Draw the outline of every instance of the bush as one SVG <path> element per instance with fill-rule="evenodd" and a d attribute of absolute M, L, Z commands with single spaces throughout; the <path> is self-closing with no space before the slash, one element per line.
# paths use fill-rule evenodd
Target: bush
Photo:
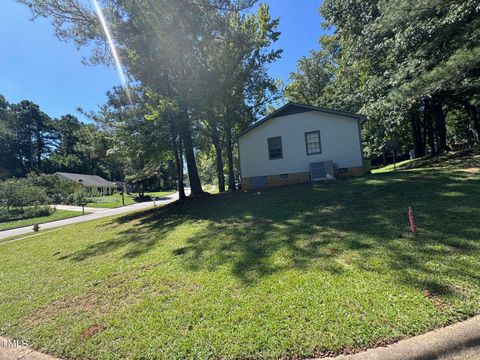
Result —
<path fill-rule="evenodd" d="M 8 212 L 6 208 L 0 209 L 0 222 L 13 221 L 19 220 L 39 217 L 48 216 L 55 212 L 55 209 L 51 208 L 48 206 L 37 206 L 35 207 L 28 207 L 23 209 L 19 208 L 14 208 L 9 211 Z"/>
<path fill-rule="evenodd" d="M 69 198 L 69 203 L 71 203 L 77 206 L 84 206 L 87 204 L 88 200 L 88 195 L 86 191 L 82 189 L 81 189 L 73 193 Z"/>
<path fill-rule="evenodd" d="M 34 173 L 30 173 L 27 178 L 34 184 L 41 187 L 45 188 L 47 196 L 50 198 L 52 204 L 68 204 L 70 199 L 74 193 L 82 189 L 82 185 L 69 181 L 62 180 L 55 175 L 38 175 Z"/>
<path fill-rule="evenodd" d="M 34 184 L 29 178 L 21 178 L 17 179 L 10 179 L 0 182 L 0 206 L 6 208 L 9 212 L 13 208 L 20 208 L 22 211 L 24 207 L 42 205 L 47 204 L 49 201 L 45 188 Z"/>

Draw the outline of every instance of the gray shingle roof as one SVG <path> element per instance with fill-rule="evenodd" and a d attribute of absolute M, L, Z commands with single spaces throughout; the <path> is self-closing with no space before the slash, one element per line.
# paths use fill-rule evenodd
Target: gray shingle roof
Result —
<path fill-rule="evenodd" d="M 55 175 L 66 180 L 75 181 L 73 182 L 81 183 L 85 186 L 90 187 L 117 187 L 115 183 L 106 180 L 99 176 L 95 175 L 90 175 L 71 173 L 60 172 L 56 172 Z"/>
<path fill-rule="evenodd" d="M 237 139 L 238 138 L 262 124 L 268 120 L 276 117 L 309 111 L 315 111 L 332 114 L 348 117 L 356 119 L 362 123 L 362 122 L 366 120 L 366 116 L 359 114 L 355 114 L 347 112 L 328 109 L 310 105 L 289 102 L 283 106 L 273 112 L 262 119 L 257 121 L 241 132 L 237 135 Z"/>

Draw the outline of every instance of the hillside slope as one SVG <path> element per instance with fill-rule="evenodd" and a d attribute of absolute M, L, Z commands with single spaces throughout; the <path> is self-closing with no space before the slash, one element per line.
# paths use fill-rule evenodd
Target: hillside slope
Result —
<path fill-rule="evenodd" d="M 144 212 L 90 222 L 0 246 L 0 334 L 26 340 L 34 346 L 61 357 L 81 359 L 156 358 L 258 358 L 303 357 L 360 349 L 418 334 L 480 312 L 480 194 L 479 173 L 475 171 L 426 169 L 289 187 L 259 192 L 224 194 Z M 406 213 L 408 205 L 414 208 L 419 236 L 410 237 Z"/>

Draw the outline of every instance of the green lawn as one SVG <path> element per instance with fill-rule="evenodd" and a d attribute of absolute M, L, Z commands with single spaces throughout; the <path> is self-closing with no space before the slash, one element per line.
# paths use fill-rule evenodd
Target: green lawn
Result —
<path fill-rule="evenodd" d="M 145 196 L 148 197 L 154 197 L 161 198 L 167 196 L 176 192 L 176 190 L 171 190 L 173 191 L 165 191 L 153 192 L 149 192 L 145 193 Z"/>
<path fill-rule="evenodd" d="M 96 198 L 92 201 L 88 202 L 86 206 L 88 207 L 105 208 L 115 208 L 123 206 L 122 200 L 122 196 L 119 194 L 115 194 L 113 195 Z M 159 192 L 151 192 L 145 193 L 145 197 L 153 197 L 151 196 L 159 197 L 163 197 L 170 194 L 174 193 L 176 191 L 161 191 Z M 135 203 L 139 201 L 138 197 L 134 194 L 125 194 L 125 205 L 130 205 Z"/>
<path fill-rule="evenodd" d="M 372 169 L 372 173 L 375 174 L 379 174 L 381 173 L 394 171 L 394 165 L 392 164 L 390 164 L 383 167 L 376 169 Z M 399 170 L 404 166 L 408 164 L 414 163 L 417 159 L 409 159 L 407 160 L 401 161 L 396 163 L 395 165 L 397 169 L 398 170 Z"/>
<path fill-rule="evenodd" d="M 420 169 L 427 168 L 447 168 L 454 169 L 480 167 L 480 147 L 475 148 L 473 148 L 462 150 L 452 151 L 433 156 L 429 155 L 419 158 L 406 160 L 396 163 L 397 170 L 406 170 L 420 168 Z M 393 163 L 386 166 L 372 170 L 372 173 L 377 174 L 386 172 L 390 172 L 394 170 Z"/>
<path fill-rule="evenodd" d="M 122 216 L 85 223 L 0 246 L 0 275 L 9 281 L 0 281 L 0 334 L 27 341 L 35 346 L 60 357 L 82 359 L 113 359 L 256 358 L 307 357 L 327 351 L 354 350 L 422 333 L 434 328 L 469 317 L 480 311 L 480 176 L 478 171 L 425 169 L 373 175 L 369 177 L 280 188 L 271 191 L 229 193 Z M 419 234 L 414 239 L 408 234 L 407 206 L 414 208 Z"/>
<path fill-rule="evenodd" d="M 115 194 L 113 195 L 99 197 L 91 199 L 92 201 L 88 202 L 86 206 L 88 207 L 103 208 L 115 208 L 123 206 L 122 200 L 122 196 L 119 194 Z M 130 205 L 135 203 L 134 197 L 126 193 L 125 198 L 125 205 Z"/>
<path fill-rule="evenodd" d="M 0 231 L 6 230 L 14 228 L 26 226 L 48 222 L 78 216 L 83 214 L 80 212 L 74 211 L 60 210 L 56 210 L 54 213 L 48 216 L 44 216 L 35 218 L 24 219 L 20 220 L 4 222 L 0 222 Z"/>

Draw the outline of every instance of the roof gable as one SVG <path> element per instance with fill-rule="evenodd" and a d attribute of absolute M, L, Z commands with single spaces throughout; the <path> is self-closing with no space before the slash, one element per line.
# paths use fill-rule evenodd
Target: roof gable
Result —
<path fill-rule="evenodd" d="M 246 129 L 240 133 L 237 137 L 238 138 L 262 124 L 270 119 L 283 116 L 297 114 L 305 112 L 314 111 L 337 115 L 351 118 L 356 119 L 361 122 L 366 121 L 366 116 L 358 114 L 321 108 L 314 106 L 290 102 L 276 110 L 262 119 L 254 123 Z"/>

